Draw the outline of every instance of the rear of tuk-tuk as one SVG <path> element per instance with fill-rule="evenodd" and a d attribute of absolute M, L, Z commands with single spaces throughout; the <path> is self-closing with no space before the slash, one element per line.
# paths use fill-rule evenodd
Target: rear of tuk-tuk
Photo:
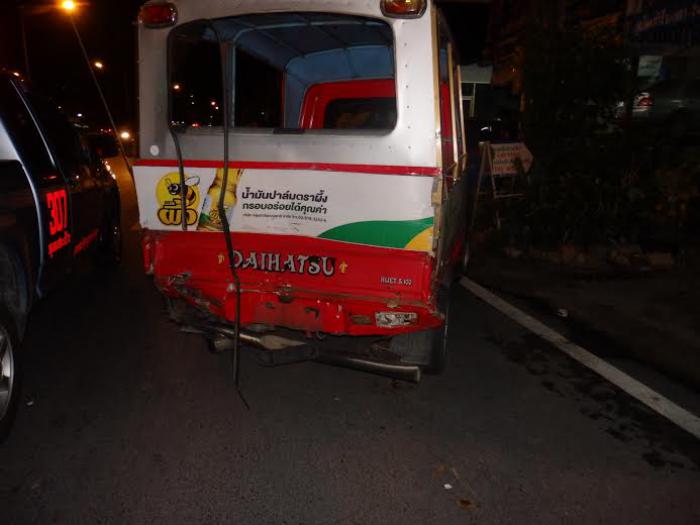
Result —
<path fill-rule="evenodd" d="M 142 229 L 145 267 L 182 321 L 215 339 L 227 338 L 237 320 L 242 340 L 273 354 L 308 346 L 301 358 L 318 358 L 380 372 L 403 366 L 415 380 L 423 369 L 439 370 L 444 362 L 447 284 L 462 247 L 464 151 L 459 103 L 458 68 L 434 4 L 426 1 L 365 0 L 356 2 L 248 0 L 182 0 L 144 4 L 140 19 L 140 156 L 134 171 Z"/>

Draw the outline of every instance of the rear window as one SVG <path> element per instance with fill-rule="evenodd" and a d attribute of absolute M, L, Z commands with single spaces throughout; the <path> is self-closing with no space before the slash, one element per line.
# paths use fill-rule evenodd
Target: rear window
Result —
<path fill-rule="evenodd" d="M 227 100 L 231 100 L 230 127 L 243 129 L 258 128 L 296 130 L 391 130 L 396 124 L 394 45 L 393 32 L 386 22 L 371 18 L 325 13 L 271 13 L 224 18 L 211 21 L 196 21 L 181 25 L 171 31 L 169 39 L 169 94 L 171 123 L 181 129 L 222 127 L 224 117 L 224 90 L 228 90 Z M 307 100 L 309 92 L 324 100 L 324 104 L 313 104 Z M 371 89 L 373 80 L 378 80 L 376 94 Z M 387 97 L 387 83 L 392 87 Z M 304 115 L 313 110 L 316 114 Z"/>
<path fill-rule="evenodd" d="M 385 98 L 366 98 L 362 99 L 337 99 L 330 102 L 325 109 L 323 129 L 392 129 L 396 122 L 396 108 L 395 99 Z"/>

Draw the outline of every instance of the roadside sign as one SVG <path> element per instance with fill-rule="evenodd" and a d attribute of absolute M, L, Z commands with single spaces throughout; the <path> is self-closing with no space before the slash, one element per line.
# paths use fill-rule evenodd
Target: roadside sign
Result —
<path fill-rule="evenodd" d="M 486 142 L 481 145 L 481 161 L 471 218 L 471 230 L 474 226 L 479 202 L 482 192 L 489 194 L 493 202 L 522 197 L 523 195 L 518 182 L 522 175 L 528 172 L 533 162 L 533 156 L 524 143 L 505 143 L 493 144 Z M 496 227 L 500 230 L 501 220 L 498 206 L 494 205 Z M 490 182 L 488 189 L 483 189 L 483 180 L 486 176 Z"/>
<path fill-rule="evenodd" d="M 524 172 L 528 171 L 532 164 L 533 156 L 524 143 L 519 142 L 514 143 L 490 144 L 489 152 L 490 174 L 493 176 L 500 176 L 517 175 L 519 172 L 516 162 L 520 161 Z"/>

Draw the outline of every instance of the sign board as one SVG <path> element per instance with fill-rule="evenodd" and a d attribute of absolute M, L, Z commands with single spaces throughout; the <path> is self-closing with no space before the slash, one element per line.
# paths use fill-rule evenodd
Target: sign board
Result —
<path fill-rule="evenodd" d="M 433 177 L 403 175 L 398 184 L 396 175 L 343 172 L 330 172 L 302 169 L 276 169 L 230 168 L 225 188 L 223 182 L 223 168 L 185 167 L 185 190 L 180 185 L 180 176 L 177 167 L 137 166 L 135 172 L 141 227 L 152 230 L 182 230 L 183 214 L 190 232 L 222 231 L 222 220 L 218 204 L 223 193 L 224 210 L 232 231 L 265 234 L 296 235 L 407 250 L 429 252 L 432 248 L 434 210 L 432 200 Z"/>
<path fill-rule="evenodd" d="M 492 177 L 518 175 L 517 162 L 520 161 L 525 172 L 529 170 L 532 164 L 533 156 L 524 143 L 504 143 L 500 144 L 491 144 L 490 173 Z"/>
<path fill-rule="evenodd" d="M 643 55 L 639 57 L 639 63 L 637 77 L 657 77 L 659 76 L 663 61 L 663 56 L 657 55 Z"/>

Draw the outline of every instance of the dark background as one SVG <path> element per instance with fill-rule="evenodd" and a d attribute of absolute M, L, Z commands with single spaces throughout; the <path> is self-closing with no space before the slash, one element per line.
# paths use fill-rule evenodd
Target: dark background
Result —
<path fill-rule="evenodd" d="M 93 127 L 106 127 L 107 122 L 80 51 L 66 14 L 55 7 L 56 1 L 2 0 L 3 7 L 0 16 L 0 67 L 25 72 L 21 28 L 24 21 L 31 81 L 74 117 L 79 113 L 83 114 L 81 121 Z M 137 55 L 136 40 L 136 21 L 141 0 L 93 0 L 79 2 L 75 20 L 91 59 L 103 61 L 105 68 L 97 73 L 118 127 L 135 130 L 137 125 L 136 72 Z M 487 31 L 489 6 L 485 4 L 443 3 L 443 9 L 460 48 L 461 63 L 469 63 L 479 60 Z"/>

